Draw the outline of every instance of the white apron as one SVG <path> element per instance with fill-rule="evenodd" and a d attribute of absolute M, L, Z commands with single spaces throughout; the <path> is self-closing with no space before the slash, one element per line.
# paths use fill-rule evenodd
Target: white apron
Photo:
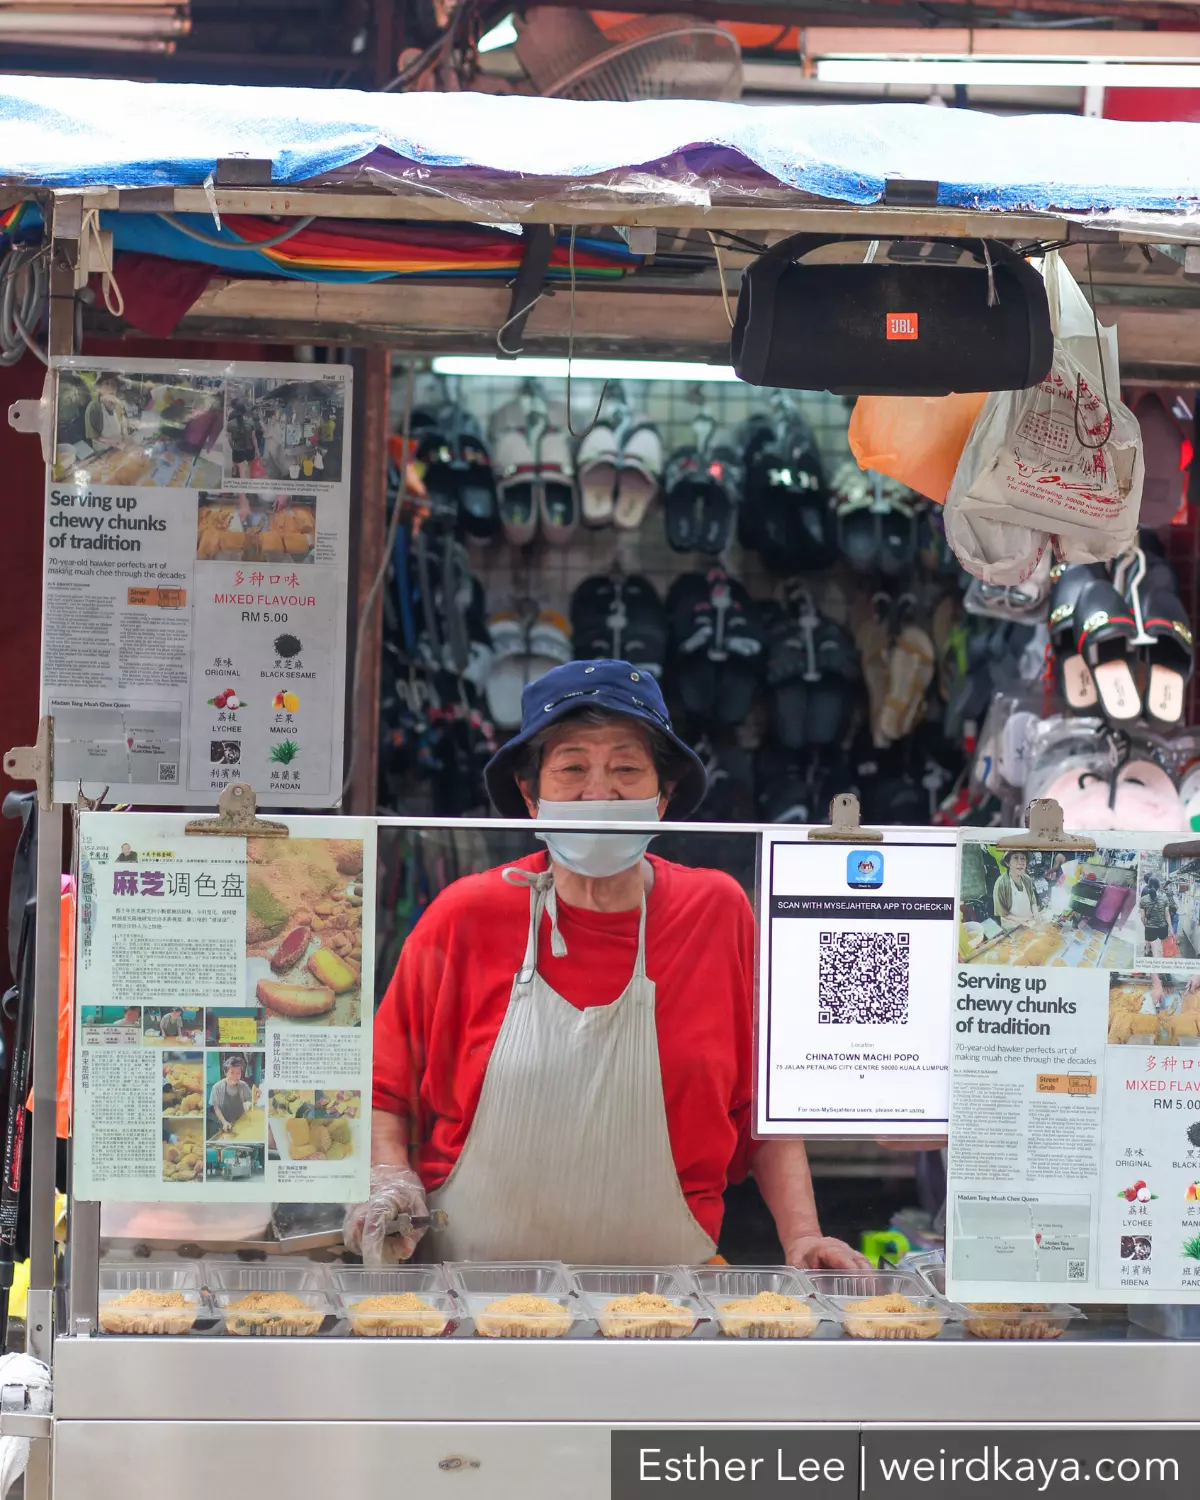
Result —
<path fill-rule="evenodd" d="M 436 1236 L 437 1255 L 444 1260 L 556 1259 L 576 1263 L 653 1264 L 704 1263 L 715 1253 L 715 1244 L 693 1217 L 679 1182 L 669 1142 L 655 1025 L 655 986 L 645 971 L 646 901 L 642 898 L 636 962 L 630 984 L 612 1004 L 578 1009 L 562 998 L 537 972 L 538 933 L 544 910 L 551 916 L 553 952 L 564 954 L 551 873 L 503 872 L 530 885 L 530 923 L 523 965 L 514 977 L 509 1004 L 486 1071 L 477 1111 L 460 1155 L 445 1184 L 429 1196 L 430 1207 L 447 1211 L 448 1229 Z"/>
<path fill-rule="evenodd" d="M 120 441 L 124 435 L 120 413 L 110 410 L 101 403 L 102 421 L 101 439 L 109 441 Z"/>
<path fill-rule="evenodd" d="M 1009 916 L 1012 921 L 1028 923 L 1033 919 L 1034 914 L 1028 893 L 1018 885 L 1016 881 L 1011 881 L 1011 907 Z"/>

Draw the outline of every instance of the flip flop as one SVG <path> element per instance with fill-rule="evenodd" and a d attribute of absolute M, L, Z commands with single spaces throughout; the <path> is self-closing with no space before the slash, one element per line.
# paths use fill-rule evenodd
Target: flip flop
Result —
<path fill-rule="evenodd" d="M 1145 659 L 1148 667 L 1145 697 L 1145 711 L 1148 719 L 1165 727 L 1173 727 L 1182 722 L 1186 708 L 1186 689 L 1193 670 L 1193 638 L 1183 606 L 1177 597 L 1168 592 L 1154 592 L 1142 595 L 1145 614 L 1143 623 L 1145 634 L 1153 638 L 1153 645 L 1145 648 Z"/>
<path fill-rule="evenodd" d="M 657 430 L 648 424 L 636 426 L 625 437 L 619 457 L 616 485 L 616 502 L 612 523 L 619 529 L 632 530 L 640 527 L 651 504 L 659 491 L 663 465 L 663 444 Z"/>
<path fill-rule="evenodd" d="M 893 507 L 879 518 L 877 563 L 881 574 L 889 578 L 901 578 L 910 576 L 915 566 L 918 544 L 918 531 L 916 517 L 911 508 L 900 509 Z"/>
<path fill-rule="evenodd" d="M 513 546 L 526 546 L 534 540 L 538 526 L 537 465 L 536 458 L 525 431 L 510 429 L 501 433 L 496 446 L 496 462 L 499 473 L 497 486 L 500 523 L 506 540 Z"/>
<path fill-rule="evenodd" d="M 856 573 L 873 573 L 879 557 L 881 541 L 881 517 L 869 509 L 861 508 L 849 511 L 838 510 L 836 527 L 838 547 L 849 565 Z"/>
<path fill-rule="evenodd" d="M 551 428 L 543 431 L 536 449 L 538 508 L 543 536 L 554 545 L 564 545 L 569 541 L 577 526 L 579 517 L 574 478 L 574 468 L 566 431 Z"/>
<path fill-rule="evenodd" d="M 668 630 L 664 606 L 652 584 L 642 575 L 618 576 L 595 575 L 584 580 L 576 589 L 571 601 L 571 627 L 576 656 L 581 659 L 609 658 L 629 661 L 640 670 L 648 672 L 657 679 L 661 679 L 666 653 Z"/>
<path fill-rule="evenodd" d="M 618 448 L 616 432 L 609 426 L 595 426 L 581 441 L 577 455 L 577 467 L 583 524 L 587 527 L 603 527 L 612 523 L 615 511 L 615 499 L 618 476 Z"/>
<path fill-rule="evenodd" d="M 1100 700 L 1091 670 L 1078 649 L 1075 622 L 1076 604 L 1081 593 L 1091 582 L 1105 579 L 1104 568 L 1099 564 L 1057 565 L 1051 571 L 1049 630 L 1064 696 L 1071 711 L 1077 713 L 1092 713 Z"/>
<path fill-rule="evenodd" d="M 1128 603 L 1106 578 L 1097 578 L 1086 584 L 1076 598 L 1073 616 L 1077 647 L 1094 678 L 1101 708 L 1109 721 L 1127 725 L 1141 716 L 1142 703 L 1131 668 L 1133 660 L 1128 647 L 1137 635 L 1137 627 Z"/>
<path fill-rule="evenodd" d="M 483 540 L 490 539 L 500 528 L 497 488 L 488 451 L 480 438 L 461 430 L 455 434 L 456 454 L 453 465 L 457 488 L 457 500 L 461 527 L 468 535 Z"/>

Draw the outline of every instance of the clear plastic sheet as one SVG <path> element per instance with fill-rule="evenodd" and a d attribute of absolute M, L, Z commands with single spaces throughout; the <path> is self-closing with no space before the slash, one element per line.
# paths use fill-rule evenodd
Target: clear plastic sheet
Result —
<path fill-rule="evenodd" d="M 511 217 L 532 214 L 542 203 L 579 203 L 625 209 L 706 208 L 719 205 L 782 208 L 824 204 L 828 201 L 782 184 L 737 152 L 722 148 L 698 147 L 655 161 L 572 178 L 505 173 L 484 168 L 431 166 L 380 148 L 358 161 L 321 176 L 312 185 L 382 190 L 401 195 L 446 201 L 448 218 L 467 214 L 492 222 L 505 222 Z"/>

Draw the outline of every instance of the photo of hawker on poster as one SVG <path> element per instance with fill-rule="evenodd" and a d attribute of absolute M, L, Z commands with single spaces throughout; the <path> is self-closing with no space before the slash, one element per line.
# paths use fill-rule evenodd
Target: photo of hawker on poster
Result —
<path fill-rule="evenodd" d="M 983 1300 L 1076 1298 L 1101 1302 L 1200 1302 L 1200 931 L 1197 908 L 1200 857 L 1188 844 L 1128 834 L 1079 835 L 1055 848 L 1036 848 L 1021 837 L 997 833 L 963 838 L 958 869 L 958 948 L 951 1002 L 951 1073 L 947 1261 L 952 1296 Z"/>

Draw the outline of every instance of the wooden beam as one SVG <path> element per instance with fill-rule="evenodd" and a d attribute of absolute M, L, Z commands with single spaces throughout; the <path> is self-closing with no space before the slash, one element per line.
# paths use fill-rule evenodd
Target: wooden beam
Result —
<path fill-rule="evenodd" d="M 1001 238 L 1020 241 L 1065 238 L 1068 221 L 1052 213 L 1002 213 L 951 208 L 899 209 L 828 202 L 778 183 L 741 202 L 645 204 L 598 186 L 586 193 L 579 186 L 568 196 L 555 196 L 565 185 L 558 179 L 522 179 L 518 185 L 496 179 L 493 202 L 473 208 L 456 198 L 453 173 L 448 173 L 442 189 L 436 194 L 399 182 L 395 191 L 333 188 L 214 189 L 219 212 L 289 217 L 312 214 L 324 217 L 469 222 L 551 223 L 557 225 L 621 225 L 662 228 L 721 228 L 739 232 L 791 234 L 795 232 Z M 210 202 L 201 188 L 174 188 L 174 211 L 211 215 Z M 83 194 L 83 207 L 117 211 L 123 206 L 118 189 L 94 189 Z M 126 197 L 124 208 L 133 209 L 137 200 Z"/>
<path fill-rule="evenodd" d="M 495 334 L 508 315 L 509 293 L 503 285 L 465 286 L 447 283 L 328 284 L 231 280 L 212 283 L 177 329 L 179 337 L 218 337 L 238 328 L 244 338 L 251 327 L 257 337 L 288 341 L 390 346 L 404 350 L 496 354 Z M 622 288 L 581 286 L 576 290 L 576 350 L 580 355 L 627 354 L 662 355 L 669 348 L 689 350 L 688 357 L 727 362 L 729 330 L 718 293 L 683 290 L 639 290 L 633 277 Z M 530 314 L 521 342 L 529 354 L 564 355 L 569 327 L 569 291 L 560 287 L 540 300 Z"/>

